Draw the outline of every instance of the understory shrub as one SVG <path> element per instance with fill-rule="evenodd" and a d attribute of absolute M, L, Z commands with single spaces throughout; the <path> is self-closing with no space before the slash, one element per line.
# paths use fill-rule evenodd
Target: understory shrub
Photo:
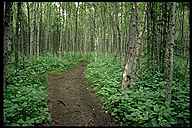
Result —
<path fill-rule="evenodd" d="M 121 65 L 119 60 L 111 56 L 106 57 L 100 56 L 94 61 L 91 61 L 87 67 L 86 72 L 86 77 L 90 84 L 96 91 L 97 95 L 102 99 L 105 110 L 110 112 L 113 117 L 122 125 L 131 126 L 189 126 L 189 82 L 188 84 L 189 79 L 184 79 L 184 77 L 174 77 L 172 89 L 172 101 L 170 106 L 165 105 L 165 82 L 163 78 L 163 74 L 156 72 L 151 72 L 144 62 L 142 63 L 143 67 L 138 70 L 138 78 L 132 87 L 121 91 L 121 87 L 122 73 L 123 69 Z M 174 70 L 174 74 L 177 74 L 179 70 Z M 180 65 L 175 64 L 176 67 Z"/>
<path fill-rule="evenodd" d="M 66 53 L 65 55 L 59 58 L 50 54 L 47 54 L 43 56 L 37 57 L 39 58 L 33 57 L 29 59 L 26 59 L 16 67 L 13 64 L 7 65 L 7 74 L 6 78 L 7 88 L 5 89 L 4 96 L 4 121 L 5 125 L 20 125 L 24 126 L 29 125 L 44 124 L 48 123 L 48 125 L 51 121 L 50 113 L 48 112 L 47 99 L 48 95 L 47 88 L 48 88 L 47 83 L 47 72 L 56 71 L 63 71 L 71 68 L 82 60 L 81 55 L 77 54 L 74 56 L 69 55 L 71 54 Z"/>

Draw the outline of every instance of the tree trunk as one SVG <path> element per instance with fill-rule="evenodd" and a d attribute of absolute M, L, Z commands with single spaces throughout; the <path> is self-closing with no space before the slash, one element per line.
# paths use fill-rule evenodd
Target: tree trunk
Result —
<path fill-rule="evenodd" d="M 76 44 L 80 42 L 77 42 L 77 36 L 78 32 L 78 14 L 79 2 L 78 3 L 78 4 L 76 8 L 77 8 L 76 10 L 76 14 L 75 18 L 76 16 L 75 25 L 75 42 L 74 40 L 75 45 L 75 49 L 73 50 L 77 51 L 78 45 L 79 44 Z"/>
<path fill-rule="evenodd" d="M 175 13 L 176 3 L 172 2 L 174 3 L 167 3 L 168 5 L 169 17 L 170 21 L 169 19 L 168 36 L 168 38 L 166 46 L 165 57 L 165 72 L 164 76 L 165 74 L 166 88 L 166 101 L 168 104 L 168 106 L 171 102 L 171 90 L 173 75 L 173 49 L 175 37 Z"/>
<path fill-rule="evenodd" d="M 36 47 L 37 42 L 36 44 L 37 40 L 37 24 L 36 26 L 37 22 L 36 24 L 37 17 L 37 13 L 36 15 L 37 11 L 37 3 L 34 3 L 34 8 L 33 12 L 34 10 L 33 15 L 33 19 L 34 17 L 33 22 L 33 27 L 34 27 L 33 31 L 34 29 L 33 34 L 33 48 L 32 46 L 33 50 L 33 55 L 37 56 L 35 55 L 37 55 L 36 52 L 37 45 Z"/>
<path fill-rule="evenodd" d="M 25 3 L 27 4 L 27 8 L 28 20 L 28 53 L 30 57 L 30 47 L 31 49 L 30 44 L 30 34 L 31 36 L 30 32 L 31 32 L 30 28 L 31 30 L 30 25 L 31 27 L 30 20 L 30 16 L 29 3 Z"/>
<path fill-rule="evenodd" d="M 118 39 L 117 43 L 119 44 L 117 46 L 116 44 L 117 52 L 116 54 L 121 54 L 120 48 L 121 44 L 121 35 L 119 25 L 119 20 L 118 16 L 119 12 L 117 3 L 115 3 L 115 24 L 117 32 L 116 37 L 119 37 L 116 39 Z"/>
<path fill-rule="evenodd" d="M 41 2 L 39 6 L 40 10 L 40 15 L 39 28 L 39 41 L 38 39 L 39 43 L 39 54 L 41 54 L 45 46 L 44 45 L 44 40 L 41 39 L 43 39 L 43 35 L 42 30 L 45 29 L 41 26 L 43 25 L 42 22 L 42 7 L 43 9 L 42 4 Z"/>
<path fill-rule="evenodd" d="M 128 29 L 130 29 L 129 34 L 130 36 L 128 50 L 128 59 L 125 65 L 123 76 L 122 84 L 122 88 L 126 88 L 131 86 L 129 85 L 132 85 L 134 80 L 135 80 L 135 73 L 136 67 L 137 53 L 138 55 L 137 50 L 139 45 L 138 44 L 138 36 L 136 28 L 137 24 L 137 17 L 136 19 L 137 11 L 137 7 L 135 2 L 135 4 L 131 3 L 132 8 L 131 9 L 131 16 L 129 24 L 130 24 L 130 28 Z"/>
<path fill-rule="evenodd" d="M 32 13 L 31 18 L 31 22 L 30 27 L 31 25 L 30 34 L 30 56 L 34 55 L 33 54 L 33 44 L 34 40 L 33 42 L 34 38 L 33 35 L 34 31 L 34 27 L 33 22 L 34 18 L 33 20 L 34 12 L 34 6 L 35 5 L 31 4 L 32 12 L 31 10 Z"/>
<path fill-rule="evenodd" d="M 18 65 L 19 57 L 18 53 L 19 49 L 18 49 L 20 42 L 19 44 L 20 39 L 19 41 L 20 37 L 20 33 L 19 35 L 20 31 L 19 28 L 20 30 L 20 16 L 21 4 L 19 1 L 17 4 L 17 11 L 16 26 L 16 35 L 15 50 L 15 63 L 17 68 Z"/>
<path fill-rule="evenodd" d="M 60 34 L 59 47 L 59 57 L 61 57 L 62 52 L 62 48 L 63 44 L 62 46 L 63 41 L 62 43 L 63 39 L 63 27 L 61 21 L 60 22 L 60 33 L 58 34 Z M 62 8 L 62 4 L 60 2 L 59 6 L 60 4 L 59 11 L 62 12 L 63 12 Z M 64 18 L 63 21 L 64 23 Z M 59 15 L 59 17 L 60 17 L 60 16 Z"/>
<path fill-rule="evenodd" d="M 3 37 L 4 35 L 3 39 L 4 43 L 3 42 L 4 46 L 3 57 L 4 58 L 3 61 L 4 59 L 3 64 L 4 68 L 3 69 L 3 87 L 5 90 L 6 86 L 6 66 L 9 54 L 8 56 L 8 47 L 11 42 L 10 37 L 10 26 L 11 28 L 10 23 L 11 15 L 12 7 L 12 3 L 8 2 L 4 2 L 4 33 Z"/>
<path fill-rule="evenodd" d="M 184 4 L 182 2 L 182 13 L 183 11 L 182 15 L 182 19 L 183 21 L 181 25 L 181 43 L 183 41 L 184 29 L 184 21 L 185 15 Z M 185 48 L 183 48 L 183 56 L 185 56 Z"/>
<path fill-rule="evenodd" d="M 37 25 L 37 29 L 36 42 L 36 52 L 37 58 L 39 55 L 39 46 L 40 42 L 39 44 L 40 34 L 40 23 L 39 19 L 40 21 L 39 14 L 39 4 L 40 4 L 42 3 L 37 3 L 37 10 L 36 17 L 37 15 L 36 20 L 38 20 Z"/>

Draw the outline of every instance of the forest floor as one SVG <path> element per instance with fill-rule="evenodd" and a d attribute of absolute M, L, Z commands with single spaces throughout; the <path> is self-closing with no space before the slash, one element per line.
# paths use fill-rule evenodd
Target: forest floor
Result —
<path fill-rule="evenodd" d="M 81 63 L 81 64 L 77 66 L 72 69 L 59 74 L 52 73 L 48 75 L 48 107 L 51 114 L 52 121 L 52 125 L 79 126 L 118 126 L 113 120 L 111 116 L 102 109 L 102 106 L 100 101 L 91 87 L 88 87 L 85 77 L 84 71 L 86 67 L 86 63 Z"/>

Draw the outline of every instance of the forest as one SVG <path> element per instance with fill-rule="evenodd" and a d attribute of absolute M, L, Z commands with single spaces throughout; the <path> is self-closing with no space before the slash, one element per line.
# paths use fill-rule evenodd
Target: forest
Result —
<path fill-rule="evenodd" d="M 5 126 L 56 126 L 60 125 L 67 126 L 131 126 L 154 127 L 166 126 L 189 127 L 190 123 L 190 113 L 189 109 L 190 105 L 189 66 L 189 16 L 190 10 L 188 2 L 4 2 L 3 11 L 3 62 L 4 66 L 3 71 L 3 122 Z"/>

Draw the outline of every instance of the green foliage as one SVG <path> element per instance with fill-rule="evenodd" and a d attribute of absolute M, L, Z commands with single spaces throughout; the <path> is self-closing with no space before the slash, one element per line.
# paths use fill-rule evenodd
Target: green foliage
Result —
<path fill-rule="evenodd" d="M 4 106 L 5 118 L 4 122 L 8 125 L 31 125 L 35 124 L 48 123 L 51 121 L 50 114 L 48 113 L 47 98 L 47 72 L 55 71 L 60 72 L 71 68 L 75 65 L 82 61 L 88 61 L 89 63 L 86 70 L 86 77 L 90 83 L 91 86 L 96 89 L 96 94 L 101 98 L 105 109 L 110 112 L 115 119 L 123 125 L 134 126 L 189 126 L 189 77 L 185 76 L 186 71 L 180 70 L 186 68 L 186 63 L 181 59 L 177 58 L 174 63 L 174 71 L 172 91 L 172 102 L 170 106 L 165 105 L 165 84 L 162 73 L 157 72 L 153 72 L 147 67 L 144 59 L 137 73 L 138 78 L 135 82 L 133 86 L 125 90 L 121 90 L 122 66 L 119 59 L 109 55 L 105 57 L 99 54 L 93 52 L 85 55 L 68 53 L 60 57 L 55 56 L 48 54 L 37 58 L 33 57 L 31 59 L 27 59 L 16 68 L 12 65 L 7 65 L 8 72 L 6 77 L 8 86 L 4 94 Z"/>
<path fill-rule="evenodd" d="M 74 65 L 79 63 L 81 59 L 79 58 L 81 57 L 78 53 L 76 56 L 72 56 L 68 53 L 61 57 L 61 58 L 47 54 L 45 56 L 41 56 L 37 58 L 33 57 L 31 59 L 27 59 L 22 63 L 20 63 L 16 69 L 14 65 L 7 65 L 7 68 L 8 72 L 6 77 L 7 83 L 7 88 L 4 93 L 4 112 L 5 116 L 4 123 L 7 125 L 29 125 L 46 123 L 50 123 L 51 119 L 50 117 L 50 113 L 48 112 L 47 99 L 48 95 L 47 88 L 47 72 L 54 71 L 61 71 L 69 69 L 73 67 Z"/>
<path fill-rule="evenodd" d="M 186 82 L 190 80 L 174 78 L 172 90 L 172 101 L 171 106 L 165 105 L 165 83 L 163 79 L 163 75 L 158 72 L 151 72 L 148 67 L 144 66 L 147 64 L 142 63 L 143 67 L 138 70 L 137 75 L 138 73 L 138 78 L 134 84 L 134 86 L 124 90 L 121 90 L 121 84 L 122 71 L 121 67 L 120 62 L 113 57 L 109 56 L 105 58 L 101 56 L 96 59 L 96 60 L 91 62 L 88 66 L 86 72 L 86 77 L 90 83 L 96 90 L 97 94 L 103 99 L 104 108 L 112 114 L 118 122 L 120 122 L 122 125 L 135 126 L 184 126 L 189 125 L 189 84 Z M 175 70 L 175 74 L 177 74 L 179 70 Z"/>

